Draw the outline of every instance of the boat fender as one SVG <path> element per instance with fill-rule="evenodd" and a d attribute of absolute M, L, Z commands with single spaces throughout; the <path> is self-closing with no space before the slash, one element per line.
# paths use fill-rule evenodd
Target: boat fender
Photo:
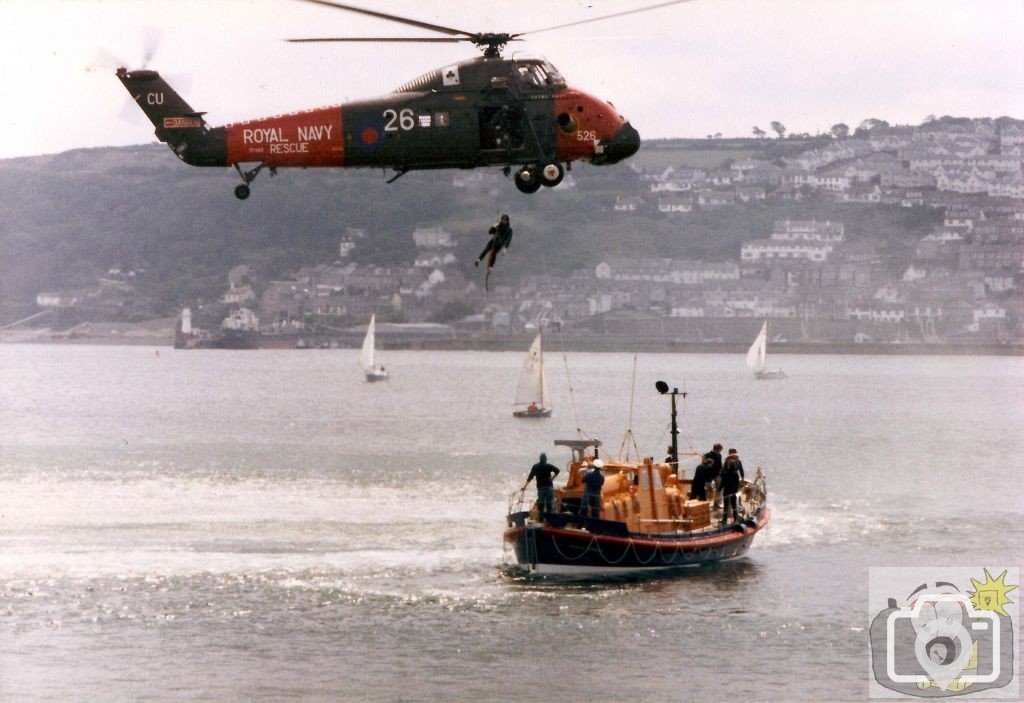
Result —
<path fill-rule="evenodd" d="M 756 520 L 749 518 L 742 523 L 743 525 L 752 529 L 756 529 L 757 525 Z"/>

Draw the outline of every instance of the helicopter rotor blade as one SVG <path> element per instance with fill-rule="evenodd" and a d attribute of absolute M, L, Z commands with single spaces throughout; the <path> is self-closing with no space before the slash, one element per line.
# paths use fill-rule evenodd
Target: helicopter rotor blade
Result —
<path fill-rule="evenodd" d="M 291 43 L 341 42 L 416 42 L 439 43 L 456 43 L 471 40 L 467 37 L 410 38 L 412 37 L 337 37 L 335 38 L 310 38 L 290 39 L 284 40 Z"/>
<path fill-rule="evenodd" d="M 691 2 L 694 0 L 668 0 L 668 1 L 633 9 L 564 24 L 523 32 L 519 32 L 512 35 L 512 37 L 517 38 L 529 34 L 536 34 L 549 31 L 625 16 L 669 6 Z M 308 0 L 307 1 L 314 2 L 319 0 Z"/>
<path fill-rule="evenodd" d="M 102 47 L 97 50 L 96 56 L 87 65 L 85 70 L 90 73 L 99 71 L 104 72 L 111 71 L 121 66 L 127 66 L 132 62 L 127 62 L 112 53 L 108 50 Z"/>
<path fill-rule="evenodd" d="M 472 35 L 473 33 L 440 25 L 423 22 L 403 17 L 331 1 L 332 0 L 302 0 L 309 3 L 358 13 L 419 28 L 450 35 Z"/>

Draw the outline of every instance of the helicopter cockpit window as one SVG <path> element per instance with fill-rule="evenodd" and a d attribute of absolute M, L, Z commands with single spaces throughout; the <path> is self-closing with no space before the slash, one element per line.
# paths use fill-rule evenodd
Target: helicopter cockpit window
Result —
<path fill-rule="evenodd" d="M 566 87 L 566 83 L 564 78 L 555 66 L 546 61 L 542 65 L 542 66 L 547 75 L 548 84 L 556 88 L 562 89 Z"/>
<path fill-rule="evenodd" d="M 548 74 L 542 65 L 532 63 L 517 65 L 515 72 L 517 83 L 521 89 L 533 91 L 545 89 L 551 85 Z"/>

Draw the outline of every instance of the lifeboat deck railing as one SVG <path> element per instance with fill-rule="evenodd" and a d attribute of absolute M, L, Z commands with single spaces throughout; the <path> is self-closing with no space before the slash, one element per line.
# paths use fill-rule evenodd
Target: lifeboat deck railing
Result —
<path fill-rule="evenodd" d="M 529 508 L 526 507 L 526 488 L 523 487 L 510 494 L 506 514 L 510 516 L 517 513 L 528 512 Z"/>

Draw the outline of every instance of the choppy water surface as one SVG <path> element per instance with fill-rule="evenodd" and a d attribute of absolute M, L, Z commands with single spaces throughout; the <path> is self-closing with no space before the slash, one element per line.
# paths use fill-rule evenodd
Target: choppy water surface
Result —
<path fill-rule="evenodd" d="M 738 447 L 747 466 L 765 468 L 775 517 L 745 560 L 667 578 L 581 583 L 533 583 L 503 577 L 501 533 L 508 499 L 542 450 L 561 465 L 569 456 L 551 440 L 575 437 L 578 426 L 617 453 L 630 420 L 632 355 L 569 354 L 572 393 L 561 353 L 547 359 L 557 416 L 547 421 L 514 421 L 509 415 L 521 354 L 383 352 L 394 377 L 383 385 L 363 383 L 355 351 L 173 351 L 169 349 L 6 345 L 0 356 L 0 699 L 26 701 L 103 700 L 372 700 L 393 701 L 568 700 L 860 700 L 867 696 L 867 570 L 870 566 L 1021 564 L 1024 362 L 1016 358 L 782 357 L 789 380 L 756 383 L 736 355 L 645 355 L 638 358 L 632 428 L 640 453 L 661 457 L 669 440 L 667 402 L 652 391 L 662 378 L 689 391 L 682 414 L 684 447 L 703 451 L 715 441 Z"/>

